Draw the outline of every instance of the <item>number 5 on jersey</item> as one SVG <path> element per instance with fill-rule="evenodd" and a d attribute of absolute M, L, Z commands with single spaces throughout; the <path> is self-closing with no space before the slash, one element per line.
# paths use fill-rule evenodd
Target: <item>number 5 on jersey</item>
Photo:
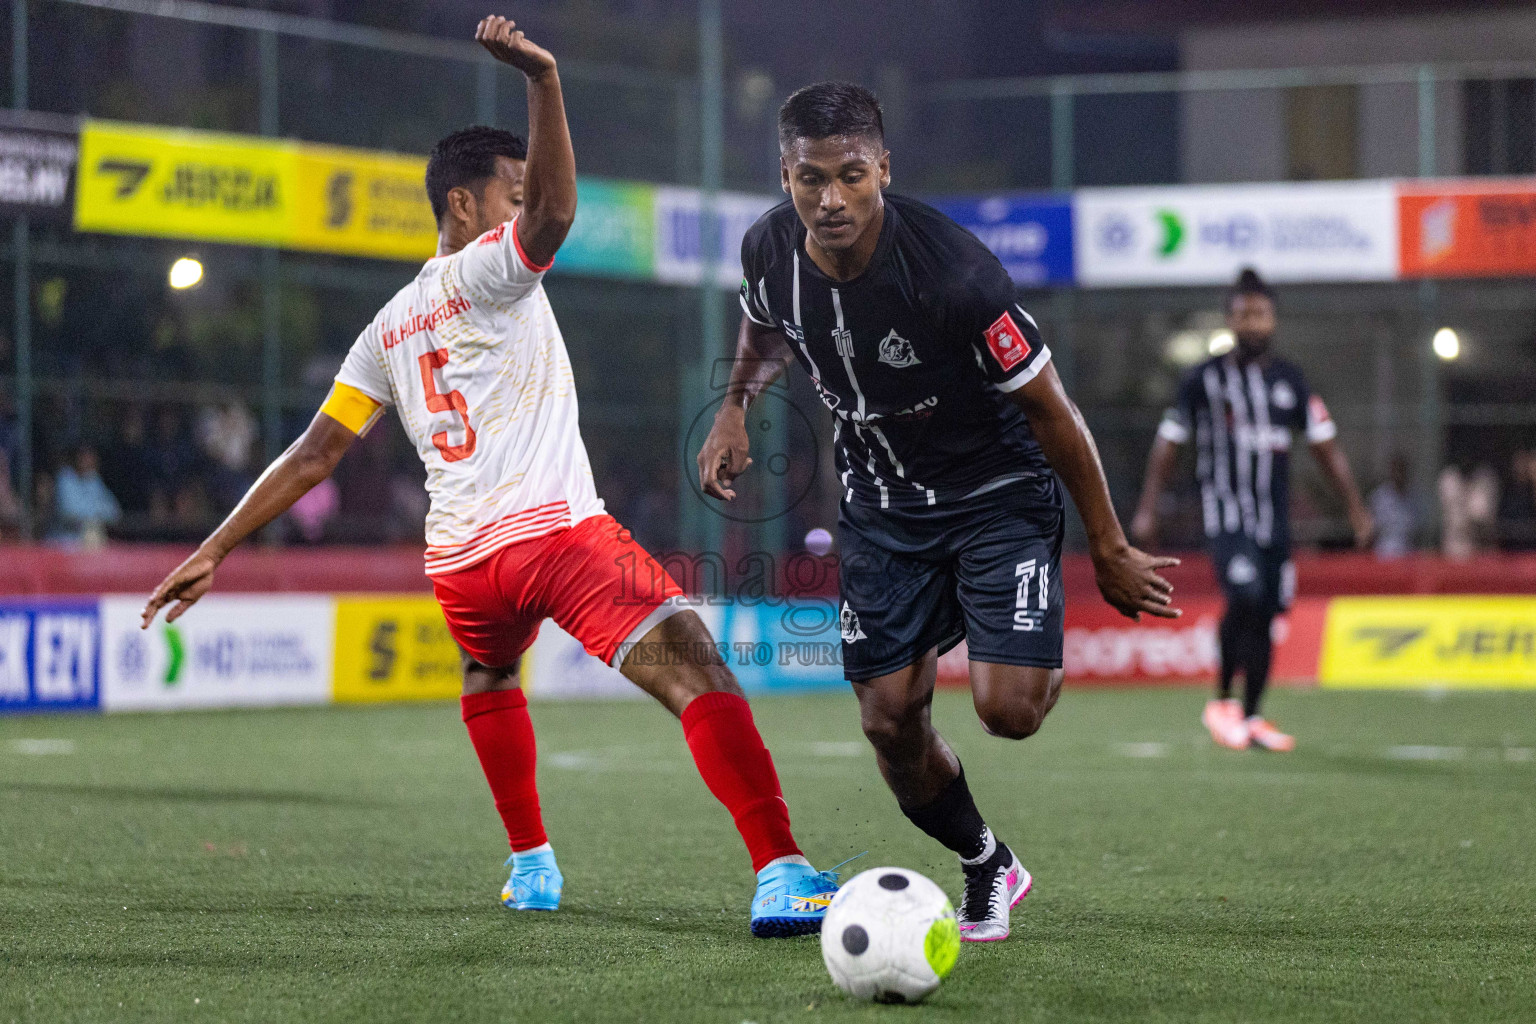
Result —
<path fill-rule="evenodd" d="M 476 436 L 469 420 L 467 402 L 458 390 L 439 393 L 434 371 L 443 367 L 448 361 L 448 349 L 442 348 L 421 354 L 419 360 L 428 411 L 434 413 L 450 411 L 457 413 L 463 422 L 465 438 L 461 445 L 449 445 L 446 430 L 432 435 L 432 442 L 447 462 L 456 462 L 473 455 L 476 445 Z"/>

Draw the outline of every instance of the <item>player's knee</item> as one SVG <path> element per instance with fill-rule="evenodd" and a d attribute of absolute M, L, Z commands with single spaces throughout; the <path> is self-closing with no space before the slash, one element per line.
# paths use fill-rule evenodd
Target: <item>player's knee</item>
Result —
<path fill-rule="evenodd" d="M 921 707 L 910 707 L 899 702 L 871 701 L 861 705 L 861 727 L 868 741 L 878 750 L 886 754 L 898 753 L 909 747 L 921 748 L 924 729 L 924 721 Z"/>
<path fill-rule="evenodd" d="M 984 710 L 980 716 L 983 727 L 989 734 L 1003 739 L 1020 740 L 1030 737 L 1039 730 L 1045 715 L 1045 709 L 1030 705 Z"/>
<path fill-rule="evenodd" d="M 1059 696 L 1063 673 L 1061 669 L 1040 669 L 1031 671 L 1026 685 L 989 690 L 986 698 L 977 700 L 977 711 L 983 727 L 990 734 L 1004 739 L 1022 740 L 1036 733 Z"/>

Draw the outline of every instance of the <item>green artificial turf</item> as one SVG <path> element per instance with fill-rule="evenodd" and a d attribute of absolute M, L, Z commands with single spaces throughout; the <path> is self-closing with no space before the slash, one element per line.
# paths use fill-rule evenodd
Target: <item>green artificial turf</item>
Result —
<path fill-rule="evenodd" d="M 497 902 L 505 843 L 454 705 L 0 719 L 0 1024 L 9 1021 L 757 1021 L 1480 1021 L 1536 1018 L 1536 695 L 1276 692 L 1269 710 L 1301 740 L 1293 756 L 1215 750 L 1197 724 L 1202 692 L 1162 690 L 1069 691 L 1037 737 L 1020 744 L 984 737 L 963 694 L 941 694 L 934 716 L 963 759 L 980 808 L 1038 878 L 1005 943 L 965 948 L 951 977 L 923 1008 L 869 1006 L 844 1000 L 825 977 L 816 938 L 760 942 L 746 932 L 752 873 L 728 818 L 694 774 L 677 723 L 649 703 L 535 704 L 545 812 L 566 879 L 565 905 L 556 915 L 507 912 Z M 801 842 L 819 867 L 868 849 L 858 868 L 897 863 L 927 873 L 957 897 L 956 862 L 900 816 L 860 735 L 851 696 L 759 699 L 756 715 L 776 756 Z"/>

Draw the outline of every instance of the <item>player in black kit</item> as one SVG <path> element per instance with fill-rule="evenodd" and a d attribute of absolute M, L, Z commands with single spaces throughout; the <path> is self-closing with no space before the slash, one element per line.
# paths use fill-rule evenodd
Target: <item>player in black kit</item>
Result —
<path fill-rule="evenodd" d="M 796 91 L 780 110 L 781 176 L 790 200 L 767 213 L 749 230 L 743 244 L 742 320 L 727 398 L 697 459 L 705 492 L 730 501 L 734 479 L 749 465 L 745 410 L 793 359 L 803 365 L 834 417 L 837 470 L 842 489 L 839 519 L 841 626 L 845 672 L 860 702 L 862 727 L 875 749 L 880 770 L 909 820 L 960 856 L 967 883 L 959 914 L 963 939 L 988 942 L 1008 936 L 1010 907 L 1029 891 L 1031 876 L 985 824 L 972 799 L 960 762 L 929 722 L 938 655 L 966 639 L 974 706 L 988 733 L 1018 740 L 1033 734 L 1058 698 L 1062 678 L 1063 592 L 1059 569 L 1063 534 L 1063 483 L 1084 518 L 1101 593 L 1124 614 L 1175 617 L 1170 584 L 1156 572 L 1177 560 L 1149 556 L 1129 546 L 1113 509 L 1092 437 L 1061 384 L 1035 322 L 1021 306 L 1003 265 L 971 234 L 923 203 L 886 193 L 891 171 L 878 102 L 866 88 L 842 83 L 822 83 Z"/>
<path fill-rule="evenodd" d="M 1271 628 L 1274 618 L 1291 605 L 1297 583 L 1290 553 L 1289 504 L 1289 455 L 1294 431 L 1302 433 L 1346 504 L 1358 547 L 1367 546 L 1374 526 L 1360 496 L 1344 453 L 1335 442 L 1337 429 L 1321 398 L 1311 392 L 1299 367 L 1270 353 L 1276 320 L 1273 294 L 1253 269 L 1243 270 L 1228 298 L 1227 320 L 1236 342 L 1233 350 L 1197 365 L 1181 382 L 1176 403 L 1164 416 L 1150 455 L 1143 493 L 1131 527 L 1138 543 L 1154 545 L 1157 532 L 1157 504 L 1174 466 L 1178 446 L 1195 439 L 1205 532 L 1228 605 L 1220 627 L 1221 662 L 1216 698 L 1208 702 L 1201 718 L 1217 744 L 1235 749 L 1258 748 L 1285 753 L 1294 749 L 1294 740 L 1260 715 L 1260 703 L 1269 678 L 1272 651 Z M 1244 696 L 1241 702 L 1231 696 L 1236 673 L 1244 674 Z"/>

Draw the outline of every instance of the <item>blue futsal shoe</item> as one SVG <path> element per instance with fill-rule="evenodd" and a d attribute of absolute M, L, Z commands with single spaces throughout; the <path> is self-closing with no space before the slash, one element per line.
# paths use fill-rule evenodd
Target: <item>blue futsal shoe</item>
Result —
<path fill-rule="evenodd" d="M 511 855 L 506 863 L 514 868 L 500 895 L 502 904 L 511 909 L 553 911 L 558 909 L 563 889 L 563 877 L 557 866 L 552 850 L 546 847 L 540 850 Z"/>
<path fill-rule="evenodd" d="M 838 875 L 836 869 L 819 872 L 807 864 L 777 863 L 768 865 L 758 873 L 758 886 L 752 902 L 750 927 L 753 935 L 762 938 L 787 937 L 820 932 L 824 916 L 838 888 Z"/>

